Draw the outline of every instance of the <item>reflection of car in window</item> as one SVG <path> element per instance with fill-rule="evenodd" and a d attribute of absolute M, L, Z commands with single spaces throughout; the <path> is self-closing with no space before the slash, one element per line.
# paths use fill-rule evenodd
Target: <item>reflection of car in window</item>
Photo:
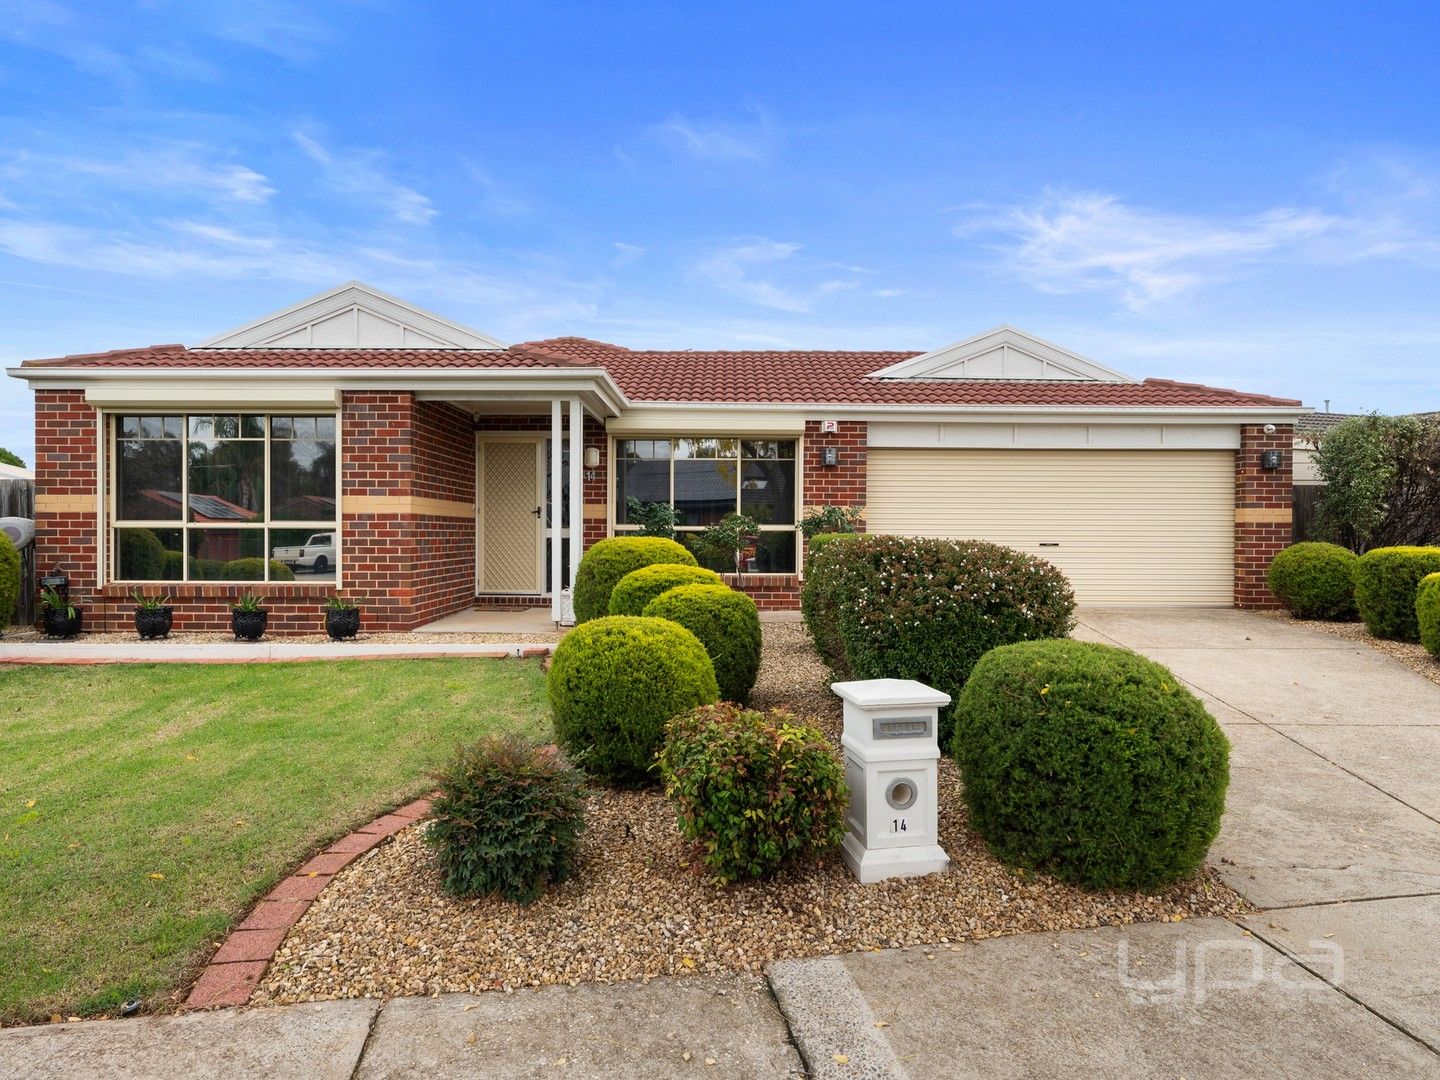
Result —
<path fill-rule="evenodd" d="M 277 547 L 273 549 L 272 558 L 283 563 L 292 570 L 309 570 L 317 574 L 323 573 L 336 566 L 336 554 L 334 544 L 334 534 L 330 532 L 312 534 L 303 546 Z"/>

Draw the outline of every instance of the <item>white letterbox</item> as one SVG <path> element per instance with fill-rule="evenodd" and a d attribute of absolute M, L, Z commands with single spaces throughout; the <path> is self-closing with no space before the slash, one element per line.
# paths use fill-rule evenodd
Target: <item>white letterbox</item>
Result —
<path fill-rule="evenodd" d="M 950 860 L 938 843 L 938 711 L 952 700 L 949 695 L 913 680 L 881 679 L 836 683 L 831 687 L 844 701 L 843 751 L 850 798 L 842 855 L 861 883 L 867 884 L 893 877 L 923 875 L 948 869 Z"/>

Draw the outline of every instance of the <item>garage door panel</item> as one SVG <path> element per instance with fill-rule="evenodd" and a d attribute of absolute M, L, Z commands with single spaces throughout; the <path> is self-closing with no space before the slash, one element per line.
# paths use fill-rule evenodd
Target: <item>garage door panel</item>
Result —
<path fill-rule="evenodd" d="M 1001 543 L 1054 562 L 1071 580 L 1081 603 L 1229 605 L 1233 594 L 1234 455 L 1227 451 L 1053 451 L 929 449 L 871 449 L 868 464 L 867 528 L 873 532 L 961 539 L 974 538 Z"/>

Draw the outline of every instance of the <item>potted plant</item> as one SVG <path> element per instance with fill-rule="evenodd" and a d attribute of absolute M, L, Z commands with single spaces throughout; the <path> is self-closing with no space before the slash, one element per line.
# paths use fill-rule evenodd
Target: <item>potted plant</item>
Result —
<path fill-rule="evenodd" d="M 44 609 L 42 620 L 44 631 L 47 636 L 65 639 L 73 638 L 81 631 L 83 616 L 81 609 L 72 603 L 54 587 L 43 590 L 41 598 Z"/>
<path fill-rule="evenodd" d="M 355 602 L 336 594 L 329 597 L 325 604 L 325 631 L 332 641 L 339 641 L 356 637 L 359 631 L 361 610 Z"/>
<path fill-rule="evenodd" d="M 264 635 L 268 621 L 268 609 L 263 607 L 261 598 L 253 593 L 245 593 L 238 597 L 232 605 L 231 613 L 232 629 L 237 640 L 256 641 Z"/>
<path fill-rule="evenodd" d="M 136 591 L 131 594 L 135 603 L 134 616 L 134 623 L 137 634 L 143 640 L 148 640 L 167 637 L 172 630 L 174 608 L 168 604 L 169 597 L 147 597 Z"/>

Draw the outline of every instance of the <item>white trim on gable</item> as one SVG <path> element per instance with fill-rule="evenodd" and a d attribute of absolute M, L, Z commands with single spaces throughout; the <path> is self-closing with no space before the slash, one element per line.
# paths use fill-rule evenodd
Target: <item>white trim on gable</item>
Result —
<path fill-rule="evenodd" d="M 503 349 L 507 346 L 498 340 L 354 280 L 285 309 L 203 342 L 196 349 L 242 348 L 348 348 Z"/>
<path fill-rule="evenodd" d="M 1006 325 L 871 373 L 870 378 L 909 380 L 977 379 L 1019 381 L 1073 381 L 1119 383 L 1135 383 L 1135 379 L 1011 326 Z"/>

